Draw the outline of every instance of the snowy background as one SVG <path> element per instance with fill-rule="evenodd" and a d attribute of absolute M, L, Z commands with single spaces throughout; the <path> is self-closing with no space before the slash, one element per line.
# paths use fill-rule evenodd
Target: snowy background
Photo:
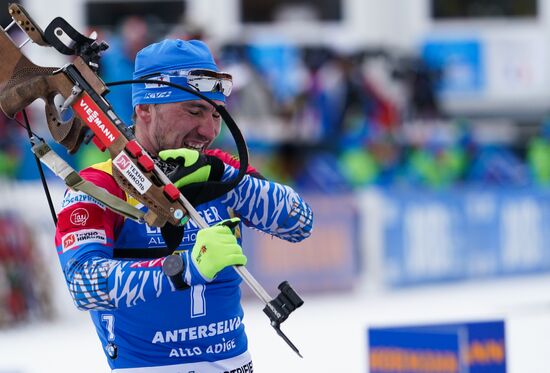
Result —
<path fill-rule="evenodd" d="M 256 372 L 321 372 L 346 371 L 352 373 L 367 372 L 367 327 L 372 326 L 390 326 L 490 320 L 506 320 L 506 351 L 508 373 L 544 372 L 550 364 L 550 275 L 539 275 L 459 282 L 428 286 L 418 286 L 391 290 L 383 286 L 369 273 L 358 278 L 353 290 L 301 294 L 306 302 L 283 324 L 282 329 L 299 349 L 305 359 L 300 359 L 271 328 L 259 302 L 254 298 L 244 299 L 245 318 L 244 322 L 249 338 L 249 344 Z M 36 228 L 37 238 L 42 243 L 40 252 L 51 281 L 51 294 L 56 316 L 53 321 L 36 321 L 0 330 L 0 373 L 89 372 L 108 372 L 109 368 L 88 314 L 75 309 L 66 288 L 55 251 L 51 250 L 52 224 L 43 196 L 36 185 L 18 184 L 17 189 L 10 185 L 0 185 L 0 191 L 13 210 L 34 212 L 25 215 L 27 222 Z M 55 183 L 51 185 L 54 201 L 60 200 L 63 187 Z M 268 292 L 275 295 L 275 288 L 267 287 Z"/>
<path fill-rule="evenodd" d="M 392 292 L 380 292 L 361 286 L 351 293 L 304 296 L 305 304 L 283 324 L 283 330 L 300 350 L 305 359 L 298 358 L 275 333 L 269 325 L 259 303 L 253 300 L 245 301 L 245 321 L 255 372 L 327 372 L 344 371 L 352 373 L 367 372 L 367 352 L 366 331 L 369 326 L 376 326 L 504 319 L 506 323 L 506 341 L 508 373 L 544 373 L 550 364 L 550 291 L 550 275 L 536 277 L 419 288 Z M 59 303 L 64 305 L 63 317 L 54 322 L 33 323 L 10 330 L 0 331 L 0 373 L 87 372 L 109 372 L 108 366 L 91 322 L 86 313 L 75 311 L 66 295 Z"/>
<path fill-rule="evenodd" d="M 243 303 L 245 311 L 244 321 L 254 362 L 255 371 L 264 373 L 285 371 L 290 372 L 325 372 L 344 371 L 352 373 L 367 372 L 367 328 L 371 326 L 395 326 L 451 322 L 455 323 L 488 320 L 505 320 L 507 368 L 509 373 L 532 373 L 544 372 L 550 364 L 550 275 L 504 277 L 497 280 L 466 281 L 428 286 L 418 286 L 391 290 L 381 285 L 371 272 L 358 278 L 353 290 L 301 294 L 306 302 L 283 324 L 282 329 L 299 349 L 305 359 L 301 359 L 275 334 L 262 310 L 262 306 L 256 298 L 246 298 Z M 53 229 L 46 203 L 38 187 L 30 184 L 6 185 L 0 184 L 0 192 L 9 202 L 10 210 L 29 211 L 34 213 L 24 215 L 27 222 L 35 226 L 46 271 L 50 278 L 52 299 L 56 316 L 53 321 L 35 321 L 0 330 L 0 373 L 93 372 L 108 372 L 109 368 L 92 324 L 87 313 L 76 310 L 67 291 L 55 252 L 51 247 Z M 51 185 L 54 201 L 60 200 L 63 187 L 55 183 Z M 267 286 L 268 293 L 275 295 L 275 289 Z"/>

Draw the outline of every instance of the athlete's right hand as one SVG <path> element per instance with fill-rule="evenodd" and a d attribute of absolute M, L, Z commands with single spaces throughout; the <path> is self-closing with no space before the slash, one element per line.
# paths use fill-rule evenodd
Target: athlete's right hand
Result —
<path fill-rule="evenodd" d="M 246 264 L 247 259 L 237 241 L 232 229 L 235 226 L 240 222 L 240 218 L 232 218 L 221 222 L 213 226 L 202 229 L 198 232 L 195 245 L 191 251 L 187 250 L 181 253 L 185 263 L 184 281 L 191 286 L 206 283 L 212 281 L 221 270 L 229 266 Z"/>
<path fill-rule="evenodd" d="M 168 177 L 192 205 L 196 206 L 216 198 L 212 193 L 210 188 L 205 187 L 204 182 L 217 182 L 221 181 L 225 168 L 224 163 L 217 157 L 205 154 L 193 149 L 182 148 L 164 150 L 159 152 L 159 158 L 164 161 L 165 172 Z"/>
<path fill-rule="evenodd" d="M 204 154 L 194 149 L 181 148 L 179 149 L 170 149 L 159 151 L 159 158 L 176 166 L 176 167 L 166 173 L 169 178 L 177 188 L 183 188 L 191 184 L 209 181 L 220 181 L 224 171 L 224 166 L 222 161 L 216 157 Z"/>

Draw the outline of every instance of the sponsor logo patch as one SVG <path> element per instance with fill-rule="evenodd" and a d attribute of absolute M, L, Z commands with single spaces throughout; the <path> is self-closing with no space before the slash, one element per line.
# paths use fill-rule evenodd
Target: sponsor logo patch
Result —
<path fill-rule="evenodd" d="M 149 99 L 162 98 L 166 98 L 170 97 L 172 92 L 170 91 L 166 92 L 154 92 L 146 93 L 144 96 L 144 98 Z"/>
<path fill-rule="evenodd" d="M 139 169 L 131 160 L 128 155 L 122 152 L 117 155 L 113 161 L 113 164 L 140 194 L 146 193 L 148 189 L 152 186 L 152 184 Z"/>
<path fill-rule="evenodd" d="M 71 233 L 72 234 L 69 234 L 64 237 L 63 238 L 63 248 L 65 248 L 72 247 L 76 241 L 76 239 L 75 234 Z"/>
<path fill-rule="evenodd" d="M 104 209 L 105 209 L 105 205 L 96 199 L 82 192 L 69 190 L 65 195 L 61 205 L 62 209 L 72 206 L 78 203 L 92 203 Z"/>
<path fill-rule="evenodd" d="M 78 114 L 105 146 L 109 147 L 119 137 L 119 131 L 111 121 L 107 117 L 89 95 L 85 94 L 77 102 L 72 105 L 73 110 Z"/>
<path fill-rule="evenodd" d="M 84 244 L 95 243 L 106 244 L 106 236 L 104 230 L 94 229 L 87 229 L 75 232 L 69 233 L 62 237 L 62 246 L 63 252 L 73 249 Z"/>
<path fill-rule="evenodd" d="M 70 216 L 70 220 L 73 225 L 81 226 L 85 225 L 89 218 L 89 215 L 88 211 L 84 208 L 77 208 L 72 212 Z"/>

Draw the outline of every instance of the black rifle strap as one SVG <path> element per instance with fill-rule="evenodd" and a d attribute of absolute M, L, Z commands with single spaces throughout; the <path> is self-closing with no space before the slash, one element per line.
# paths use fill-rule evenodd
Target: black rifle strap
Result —
<path fill-rule="evenodd" d="M 40 176 L 43 187 L 48 203 L 54 224 L 57 225 L 57 216 L 55 210 L 49 190 L 45 176 L 42 165 L 38 157 L 35 154 L 34 156 Z M 22 113 L 27 131 L 28 136 L 32 144 L 32 139 L 34 135 L 31 129 L 26 110 L 22 110 Z"/>

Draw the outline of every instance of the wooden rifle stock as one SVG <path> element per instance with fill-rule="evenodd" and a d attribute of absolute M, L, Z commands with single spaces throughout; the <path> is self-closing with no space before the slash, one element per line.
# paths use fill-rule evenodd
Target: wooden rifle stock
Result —
<path fill-rule="evenodd" d="M 12 117 L 36 100 L 41 98 L 45 103 L 45 109 L 48 126 L 54 140 L 64 146 L 71 153 L 75 153 L 90 129 L 102 144 L 98 144 L 108 151 L 113 161 L 113 176 L 124 191 L 148 207 L 144 220 L 151 226 L 164 226 L 167 222 L 177 226 L 188 213 L 180 193 L 161 172 L 147 153 L 136 141 L 128 137 L 128 132 L 122 130 L 123 123 L 112 110 L 108 102 L 101 96 L 108 90 L 96 73 L 78 56 L 72 64 L 59 68 L 37 66 L 26 57 L 14 43 L 6 31 L 0 27 L 0 54 L 2 58 L 0 65 L 0 108 L 7 116 Z M 19 26 L 26 32 L 30 32 L 31 39 L 39 41 L 43 45 L 44 39 L 39 28 L 19 5 L 11 4 L 10 13 Z M 62 120 L 53 99 L 60 94 L 65 101 L 65 109 L 72 108 L 75 116 L 66 121 Z"/>

